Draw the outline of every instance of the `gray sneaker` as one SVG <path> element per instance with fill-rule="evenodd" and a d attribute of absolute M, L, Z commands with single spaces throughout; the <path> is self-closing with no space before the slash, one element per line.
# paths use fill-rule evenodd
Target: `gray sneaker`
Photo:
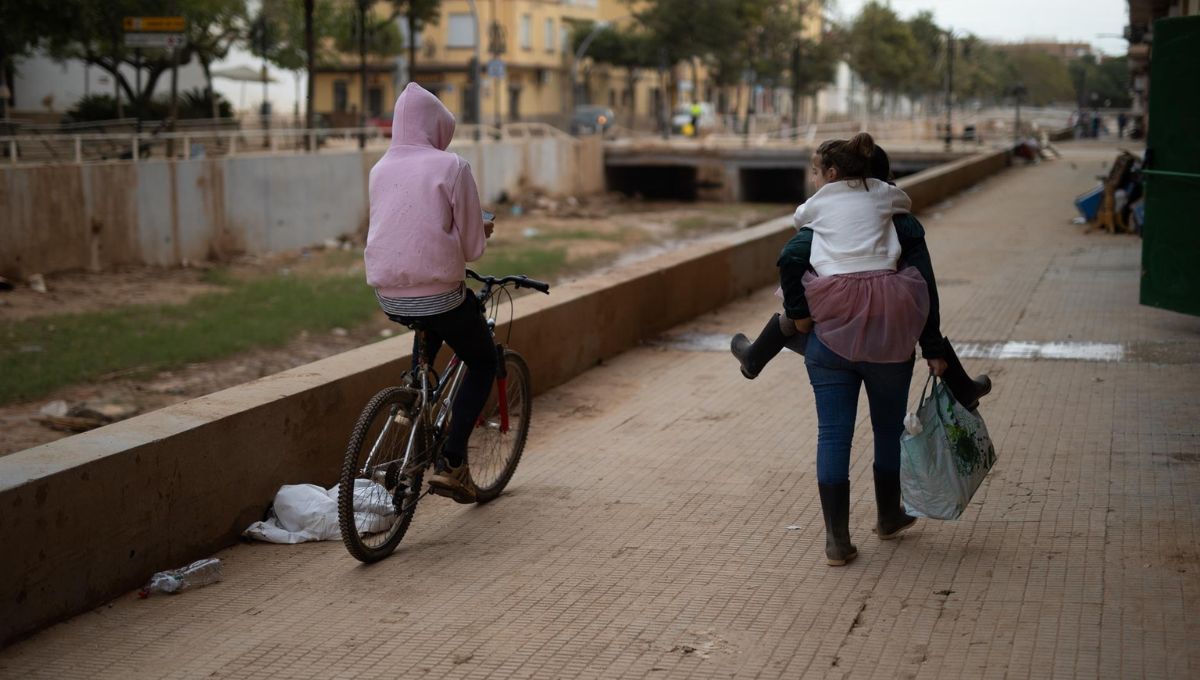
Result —
<path fill-rule="evenodd" d="M 432 493 L 450 498 L 458 503 L 467 504 L 476 502 L 476 487 L 471 477 L 468 465 L 465 463 L 457 467 L 451 467 L 447 464 L 429 478 L 430 489 Z"/>

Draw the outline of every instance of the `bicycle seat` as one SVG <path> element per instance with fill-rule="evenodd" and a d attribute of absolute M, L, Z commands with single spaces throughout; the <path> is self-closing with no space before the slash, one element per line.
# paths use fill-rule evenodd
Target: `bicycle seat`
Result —
<path fill-rule="evenodd" d="M 419 317 L 401 317 L 388 314 L 389 319 L 396 323 L 404 326 L 413 331 L 419 331 L 426 330 L 426 319 Z"/>

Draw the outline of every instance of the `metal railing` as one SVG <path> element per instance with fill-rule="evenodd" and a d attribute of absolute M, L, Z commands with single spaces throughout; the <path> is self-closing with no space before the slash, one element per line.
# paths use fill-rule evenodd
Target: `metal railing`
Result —
<path fill-rule="evenodd" d="M 388 144 L 391 130 L 378 127 L 321 128 L 312 130 L 288 128 L 278 129 L 185 129 L 174 132 L 64 132 L 56 125 L 53 132 L 0 136 L 0 155 L 10 164 L 103 162 L 116 160 L 189 159 L 257 153 L 287 153 L 356 148 L 362 136 L 368 149 Z M 500 128 L 484 125 L 459 125 L 454 139 L 461 143 L 546 138 L 575 142 L 576 138 L 545 123 L 511 123 Z"/>
<path fill-rule="evenodd" d="M 256 153 L 287 153 L 356 148 L 362 136 L 367 147 L 385 146 L 392 130 L 376 126 L 307 129 L 241 126 L 230 118 L 214 126 L 213 120 L 178 121 L 176 132 L 164 132 L 161 122 L 143 122 L 144 127 L 158 127 L 137 133 L 133 119 L 82 124 L 75 128 L 60 126 L 22 126 L 19 134 L 0 136 L 0 157 L 6 163 L 85 163 L 117 160 L 186 159 Z M 617 144 L 642 143 L 669 146 L 714 148 L 812 146 L 824 139 L 849 136 L 863 129 L 863 120 L 807 124 L 796 128 L 776 126 L 768 130 L 744 134 L 721 132 L 694 139 L 677 137 L 661 140 L 652 132 L 638 134 L 623 130 L 610 130 L 605 136 L 607 142 Z M 922 144 L 940 141 L 944 136 L 939 115 L 914 118 L 869 120 L 864 124 L 880 142 Z M 509 123 L 499 128 L 488 125 L 458 125 L 455 141 L 461 143 L 547 138 L 576 141 L 576 137 L 546 123 Z M 1011 138 L 1012 109 L 991 109 L 954 115 L 955 129 L 970 125 L 977 130 L 971 139 L 955 138 L 956 143 L 1005 142 Z M 1058 108 L 1022 109 L 1022 123 L 1048 129 L 1064 127 L 1071 111 Z"/>
<path fill-rule="evenodd" d="M 360 136 L 365 137 L 368 144 L 375 144 L 384 138 L 383 131 L 376 127 L 367 128 L 246 130 L 197 129 L 172 132 L 86 133 L 65 133 L 4 136 L 0 138 L 0 144 L 5 160 L 10 163 L 77 163 L 119 160 L 183 159 L 251 153 L 316 150 L 323 148 L 349 148 L 357 145 Z"/>

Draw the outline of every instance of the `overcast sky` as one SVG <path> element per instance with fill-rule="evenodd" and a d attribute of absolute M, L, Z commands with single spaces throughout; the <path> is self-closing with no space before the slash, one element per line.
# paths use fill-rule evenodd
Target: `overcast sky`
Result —
<path fill-rule="evenodd" d="M 1122 38 L 1098 37 L 1103 34 L 1120 36 L 1128 22 L 1127 0 L 884 0 L 903 18 L 908 18 L 923 10 L 932 11 L 938 24 L 958 31 L 973 33 L 983 38 L 1007 41 L 1019 41 L 1029 38 L 1052 38 L 1061 41 L 1078 41 L 1090 43 L 1106 54 L 1124 54 L 1128 45 Z M 834 0 L 833 15 L 844 19 L 853 17 L 869 0 Z"/>

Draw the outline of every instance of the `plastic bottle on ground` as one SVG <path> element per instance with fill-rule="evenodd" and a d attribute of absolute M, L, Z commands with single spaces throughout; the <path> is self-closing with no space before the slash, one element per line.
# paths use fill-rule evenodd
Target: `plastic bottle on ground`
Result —
<path fill-rule="evenodd" d="M 140 597 L 145 598 L 153 594 L 172 594 L 203 586 L 223 580 L 221 559 L 213 558 L 206 558 L 192 563 L 179 569 L 165 571 L 154 574 L 146 585 L 139 593 Z"/>

